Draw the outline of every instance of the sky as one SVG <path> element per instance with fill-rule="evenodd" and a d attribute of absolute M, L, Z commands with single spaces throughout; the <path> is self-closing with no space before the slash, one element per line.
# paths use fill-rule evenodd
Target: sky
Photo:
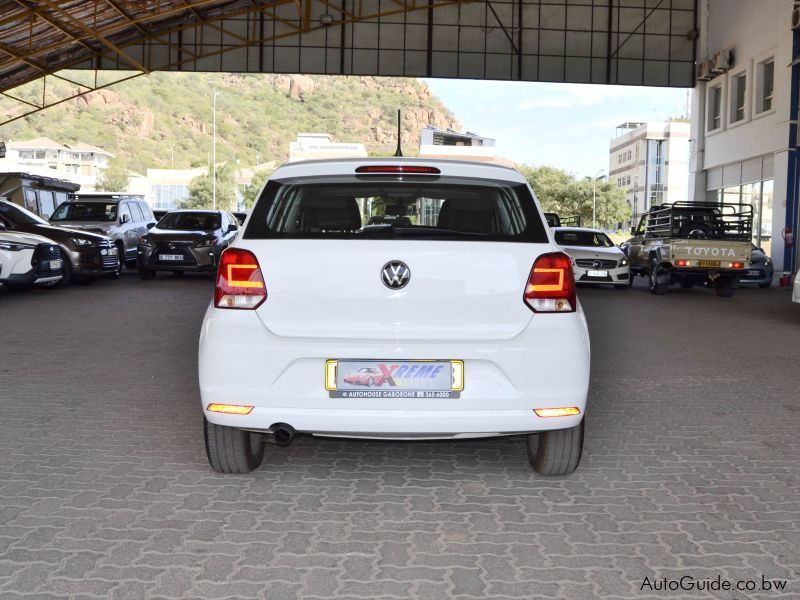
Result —
<path fill-rule="evenodd" d="M 575 84 L 423 79 L 433 92 L 455 115 L 464 129 L 496 140 L 497 154 L 519 163 L 554 166 L 581 177 L 595 175 L 602 169 L 607 171 L 609 142 L 615 135 L 616 126 L 627 121 L 660 121 L 670 117 L 680 117 L 686 114 L 687 94 L 685 89 Z"/>

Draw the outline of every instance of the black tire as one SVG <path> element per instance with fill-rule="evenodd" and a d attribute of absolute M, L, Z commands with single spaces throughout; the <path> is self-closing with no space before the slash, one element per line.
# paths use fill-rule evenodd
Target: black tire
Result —
<path fill-rule="evenodd" d="M 686 289 L 692 289 L 695 285 L 694 281 L 688 280 L 681 280 L 679 284 L 681 288 Z"/>
<path fill-rule="evenodd" d="M 140 280 L 153 280 L 156 276 L 157 271 L 144 269 L 139 269 Z"/>
<path fill-rule="evenodd" d="M 657 279 L 658 265 L 658 260 L 654 258 L 650 261 L 650 265 L 648 273 L 648 281 L 650 292 L 656 295 L 663 295 L 667 293 L 668 288 L 668 284 L 664 283 L 659 283 Z"/>
<path fill-rule="evenodd" d="M 579 465 L 582 453 L 584 437 L 584 419 L 580 424 L 571 428 L 542 432 L 538 434 L 531 434 L 527 436 L 527 449 L 529 463 L 538 474 L 545 475 L 567 475 L 573 473 Z"/>
<path fill-rule="evenodd" d="M 125 253 L 124 248 L 121 244 L 117 244 L 119 263 L 117 268 L 111 275 L 110 273 L 110 278 L 117 279 L 121 276 L 123 271 L 125 267 Z"/>
<path fill-rule="evenodd" d="M 249 473 L 260 466 L 263 460 L 265 445 L 264 435 L 229 427 L 214 424 L 204 420 L 204 434 L 207 457 L 211 468 L 217 472 L 235 474 Z"/>
<path fill-rule="evenodd" d="M 732 284 L 726 284 L 715 287 L 715 291 L 717 296 L 722 297 L 729 298 L 734 296 L 736 290 L 736 286 Z"/>
<path fill-rule="evenodd" d="M 767 289 L 771 287 L 772 283 L 773 282 L 768 282 L 759 284 L 758 283 L 758 287 L 761 289 Z"/>

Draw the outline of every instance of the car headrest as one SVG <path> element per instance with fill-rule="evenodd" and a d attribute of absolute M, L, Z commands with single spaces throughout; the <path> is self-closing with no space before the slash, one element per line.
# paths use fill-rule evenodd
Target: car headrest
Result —
<path fill-rule="evenodd" d="M 302 208 L 304 231 L 355 231 L 361 229 L 361 217 L 358 205 L 354 198 L 304 198 Z"/>
<path fill-rule="evenodd" d="M 488 234 L 492 225 L 492 220 L 494 209 L 494 203 L 491 199 L 483 198 L 469 198 L 471 199 L 445 200 L 440 209 L 437 226 L 440 228 L 463 232 Z"/>

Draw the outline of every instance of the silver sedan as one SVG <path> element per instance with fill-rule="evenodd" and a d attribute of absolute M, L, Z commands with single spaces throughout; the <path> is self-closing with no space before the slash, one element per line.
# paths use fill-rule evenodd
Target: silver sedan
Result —
<path fill-rule="evenodd" d="M 605 233 L 597 229 L 565 227 L 553 228 L 555 240 L 561 247 L 573 260 L 573 269 L 577 283 L 594 284 L 607 284 L 612 285 L 617 289 L 624 289 L 630 286 L 632 282 L 627 256 L 617 247 Z"/>

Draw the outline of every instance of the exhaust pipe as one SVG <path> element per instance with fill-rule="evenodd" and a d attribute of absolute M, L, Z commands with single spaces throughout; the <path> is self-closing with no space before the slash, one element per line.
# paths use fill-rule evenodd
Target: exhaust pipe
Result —
<path fill-rule="evenodd" d="M 295 430 L 292 426 L 285 423 L 276 423 L 271 426 L 269 432 L 270 436 L 276 445 L 283 447 L 289 446 L 293 440 L 296 434 Z"/>

